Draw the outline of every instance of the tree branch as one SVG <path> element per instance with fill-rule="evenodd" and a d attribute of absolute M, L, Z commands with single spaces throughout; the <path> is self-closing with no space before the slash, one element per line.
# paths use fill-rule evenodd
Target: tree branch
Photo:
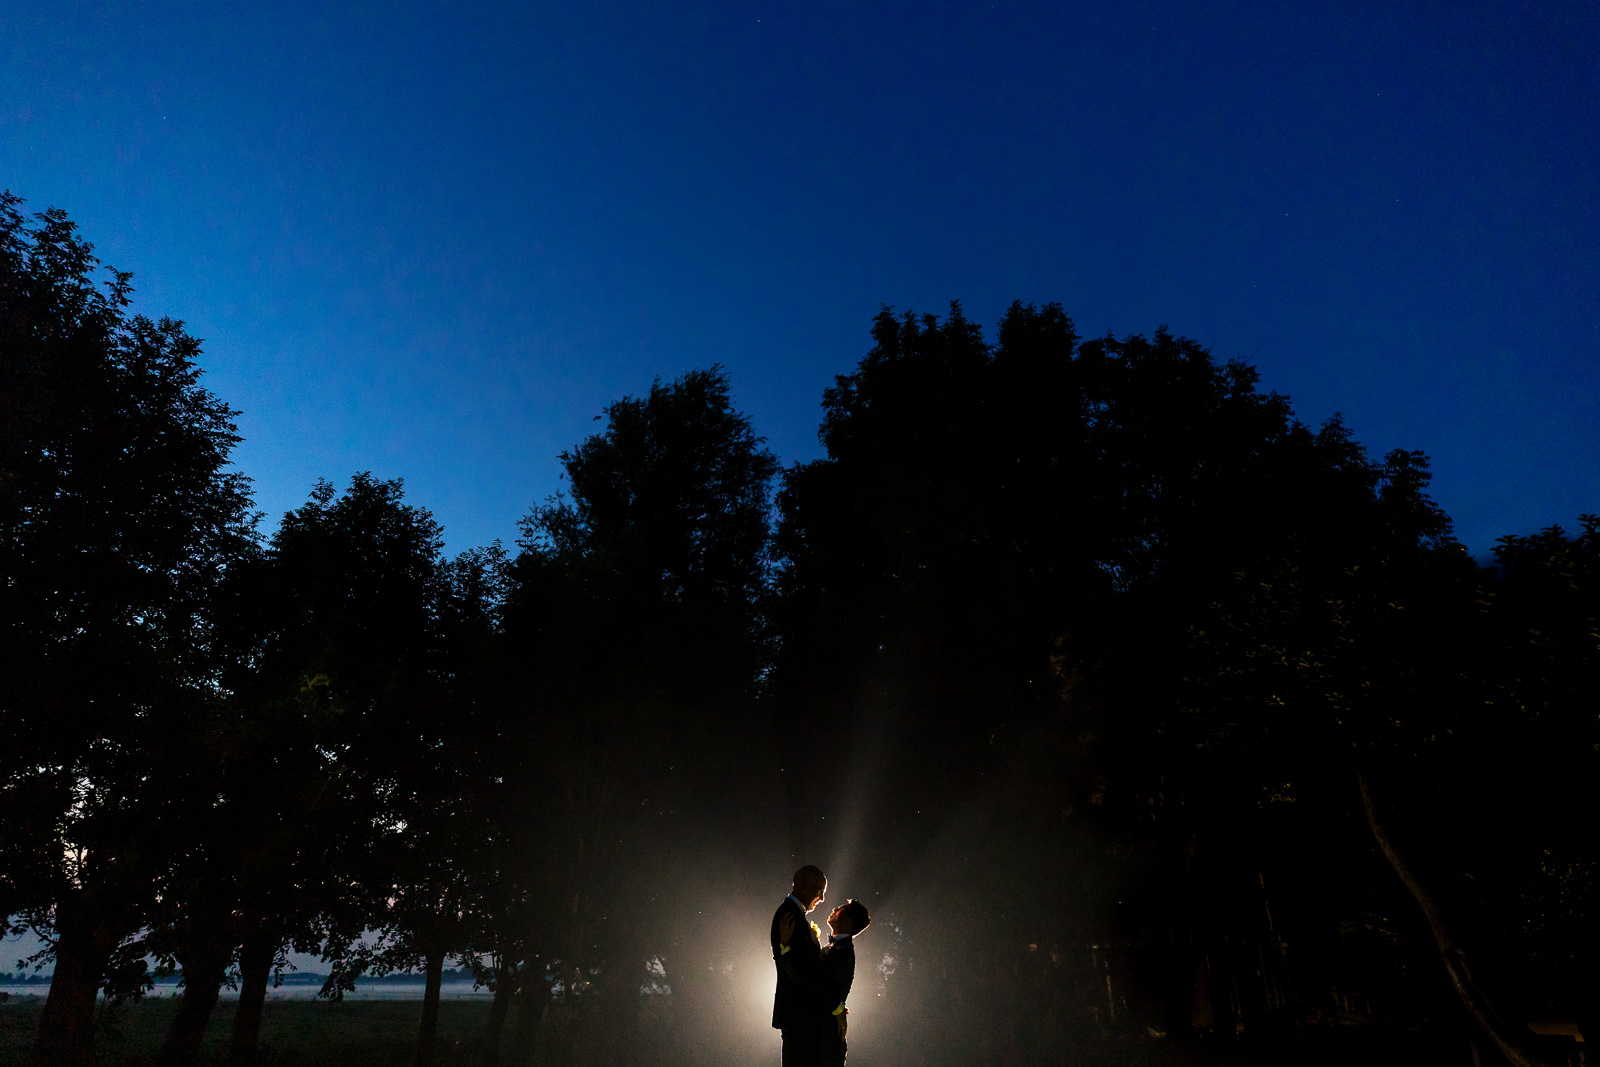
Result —
<path fill-rule="evenodd" d="M 1450 930 L 1433 895 L 1421 883 L 1403 860 L 1379 817 L 1365 774 L 1357 762 L 1354 769 L 1369 827 L 1382 853 L 1419 905 L 1432 932 L 1448 977 L 1459 998 L 1481 1030 L 1514 1067 L 1548 1067 L 1526 1049 L 1518 1032 L 1495 1011 L 1481 987 L 1474 981 L 1467 963 L 1467 952 Z"/>

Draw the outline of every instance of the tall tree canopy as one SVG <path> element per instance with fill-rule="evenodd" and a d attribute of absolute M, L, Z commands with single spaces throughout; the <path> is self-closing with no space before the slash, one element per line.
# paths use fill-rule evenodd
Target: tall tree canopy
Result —
<path fill-rule="evenodd" d="M 508 653 L 520 667 L 516 703 L 543 716 L 537 784 L 550 803 L 547 870 L 560 873 L 566 915 L 554 953 L 571 966 L 608 965 L 603 994 L 627 997 L 637 991 L 644 960 L 668 953 L 650 899 L 673 886 L 674 851 L 742 812 L 725 804 L 727 793 L 750 796 L 748 751 L 760 742 L 751 704 L 763 658 L 769 492 L 778 463 L 731 400 L 726 373 L 714 366 L 609 405 L 604 428 L 561 456 L 570 493 L 529 514 L 507 610 Z M 682 967 L 673 980 L 687 989 L 696 973 Z"/>
<path fill-rule="evenodd" d="M 195 719 L 209 714 L 217 667 L 210 657 L 210 599 L 230 561 L 250 552 L 253 523 L 247 479 L 227 467 L 236 440 L 234 412 L 200 385 L 200 345 L 177 321 L 130 314 L 131 276 L 114 270 L 102 284 L 91 247 L 60 210 L 24 218 L 18 197 L 0 195 L 0 590 L 0 624 L 8 667 L 0 678 L 0 717 L 7 748 L 0 794 L 0 912 L 22 913 L 52 936 L 56 968 L 37 1055 L 60 1062 L 87 1062 L 90 1013 L 113 951 L 144 922 L 161 861 L 170 853 L 188 765 L 170 738 L 188 734 Z"/>
<path fill-rule="evenodd" d="M 1391 541 L 1415 546 L 1445 538 L 1449 523 L 1423 494 L 1425 463 L 1405 454 L 1374 464 L 1336 421 L 1316 433 L 1296 421 L 1284 397 L 1257 391 L 1255 369 L 1238 362 L 1219 364 L 1198 344 L 1168 334 L 1081 342 L 1062 308 L 1014 305 L 991 347 L 955 305 L 947 318 L 879 315 L 869 355 L 825 394 L 822 430 L 828 458 L 788 471 L 780 497 L 784 653 L 778 664 L 779 690 L 812 698 L 819 679 L 833 679 L 848 701 L 891 677 L 917 694 L 903 706 L 918 726 L 902 736 L 956 736 L 986 752 L 1036 714 L 1056 714 L 1059 681 L 1084 664 L 1123 656 L 1119 686 L 1172 686 L 1189 624 L 1247 561 L 1279 553 L 1292 541 L 1313 541 L 1328 555 L 1350 561 Z"/>
<path fill-rule="evenodd" d="M 670 642 L 670 647 L 635 646 L 629 658 L 640 657 L 659 683 L 699 685 L 719 674 L 748 674 L 746 685 L 754 682 L 759 607 L 765 586 L 769 487 L 778 465 L 744 415 L 733 409 L 726 373 L 715 367 L 691 372 L 672 384 L 654 383 L 645 397 L 623 399 L 606 408 L 606 428 L 560 456 L 570 494 L 535 511 L 525 523 L 529 549 L 580 578 L 597 603 L 618 614 L 640 612 L 634 639 Z"/>
<path fill-rule="evenodd" d="M 1169 981 L 1171 1017 L 1186 1019 L 1195 979 L 1184 873 L 1196 853 L 1231 847 L 1225 821 L 1200 826 L 1190 815 L 1212 788 L 1182 713 L 1183 679 L 1208 668 L 1189 635 L 1245 567 L 1292 552 L 1322 574 L 1401 554 L 1410 559 L 1448 541 L 1448 521 L 1426 495 L 1426 461 L 1408 452 L 1373 461 L 1337 420 L 1316 431 L 1296 421 L 1286 398 L 1259 390 L 1252 366 L 1215 360 L 1201 345 L 1160 330 L 1152 337 L 1080 339 L 1062 308 L 1013 305 L 990 344 L 955 304 L 947 317 L 879 314 L 870 352 L 825 395 L 821 437 L 828 457 L 787 471 L 780 497 L 781 645 L 771 689 L 787 709 L 823 708 L 854 725 L 856 759 L 822 762 L 793 799 L 811 810 L 801 841 L 827 841 L 834 796 L 860 797 L 871 812 L 856 818 L 881 828 L 863 861 L 887 879 L 930 862 L 929 842 L 964 855 L 962 892 L 1005 905 L 987 909 L 997 939 L 1066 944 L 1114 939 L 1139 928 L 1171 931 L 1148 964 L 1154 989 Z M 1217 866 L 1231 871 L 1251 860 L 1231 857 Z M 1009 857 L 1030 856 L 1024 878 Z"/>
<path fill-rule="evenodd" d="M 106 274 L 60 211 L 25 218 L 9 193 L 0 199 L 0 860 L 0 912 L 45 935 L 56 969 L 34 1059 L 87 1065 L 96 989 L 137 994 L 148 956 L 182 969 L 186 988 L 159 1062 L 191 1063 L 230 966 L 243 978 L 232 1059 L 253 1062 L 269 974 L 291 948 L 323 954 L 333 995 L 366 970 L 422 969 L 428 976 L 416 1062 L 432 1057 L 442 974 L 453 956 L 493 989 L 489 1051 L 518 1004 L 512 1058 L 521 1064 L 558 988 L 569 1038 L 606 1063 L 626 1058 L 644 986 L 684 1060 L 713 1058 L 712 1029 L 746 975 L 736 888 L 813 859 L 873 897 L 877 991 L 907 1008 L 927 1045 L 963 1062 L 1057 1052 L 1138 1018 L 1137 1034 L 1259 1031 L 1291 1009 L 1294 983 L 1327 991 L 1357 974 L 1375 996 L 1437 1012 L 1413 974 L 1434 974 L 1510 1059 L 1530 1063 L 1517 1009 L 1581 1010 L 1593 997 L 1595 832 L 1567 830 L 1600 760 L 1598 520 L 1502 540 L 1492 569 L 1468 560 L 1432 499 L 1421 453 L 1368 454 L 1338 417 L 1312 429 L 1248 367 L 1171 333 L 1082 339 L 1060 305 L 1012 305 L 991 339 L 953 303 L 946 317 L 881 312 L 867 354 L 823 394 L 822 459 L 780 470 L 715 365 L 608 405 L 600 429 L 559 456 L 568 490 L 528 513 L 515 560 L 495 546 L 445 558 L 441 526 L 394 482 L 358 473 L 342 491 L 325 480 L 262 542 L 243 476 L 228 469 L 235 413 L 201 386 L 198 342 L 177 322 L 132 314 L 129 275 Z"/>

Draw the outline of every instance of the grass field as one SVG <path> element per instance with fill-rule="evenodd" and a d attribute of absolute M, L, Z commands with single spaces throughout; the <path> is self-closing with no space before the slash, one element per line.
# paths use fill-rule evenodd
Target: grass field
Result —
<path fill-rule="evenodd" d="M 1463 1036 L 1420 1030 L 1342 1028 L 1297 1039 L 1285 1044 L 1185 1049 L 1135 1041 L 1095 1041 L 1075 1050 L 1069 1061 L 1081 1067 L 1407 1067 L 1498 1062 L 1493 1056 L 1474 1056 Z M 261 1033 L 261 1067 L 401 1067 L 413 1063 L 421 1000 L 324 1001 L 268 1000 Z M 668 1067 L 778 1067 L 778 1035 L 765 1032 L 759 1042 L 736 1047 L 712 1033 L 709 1041 L 696 1040 L 694 1033 L 654 1026 L 642 1016 L 630 1025 L 574 1026 L 575 1018 L 554 1010 L 539 1031 L 530 1067 L 622 1067 L 629 1063 Z M 868 1035 L 851 1046 L 850 1063 L 865 1067 L 1054 1067 L 1063 1062 L 1059 1055 L 1032 1055 L 984 1042 L 959 1048 L 932 1047 L 915 1032 Z M 177 998 L 155 997 L 117 1007 L 101 1006 L 97 1022 L 97 1058 L 102 1067 L 149 1067 L 178 1004 Z M 440 1003 L 438 1067 L 480 1067 L 489 1062 L 482 1045 L 490 1004 L 484 1000 L 445 1000 Z M 0 1067 L 20 1066 L 26 1059 L 44 998 L 21 996 L 0 1004 Z M 219 1003 L 206 1036 L 200 1067 L 223 1065 L 236 1000 Z M 1549 1063 L 1576 1063 L 1565 1051 L 1552 1048 Z"/>
<path fill-rule="evenodd" d="M 420 1000 L 359 1001 L 269 1000 L 265 1005 L 261 1035 L 261 1067 L 300 1065 L 307 1067 L 397 1067 L 412 1062 L 422 1005 Z M 113 1007 L 102 1004 L 97 1017 L 97 1055 L 105 1067 L 137 1067 L 152 1061 L 178 1003 L 177 998 L 148 998 L 138 1003 Z M 482 1040 L 490 1006 L 487 1000 L 459 1000 L 440 1002 L 438 1063 L 443 1067 L 481 1063 Z M 20 1065 L 26 1057 L 45 998 L 21 996 L 0 1004 L 0 1067 Z M 208 1029 L 203 1050 L 206 1063 L 223 1063 L 236 1000 L 218 1004 Z"/>

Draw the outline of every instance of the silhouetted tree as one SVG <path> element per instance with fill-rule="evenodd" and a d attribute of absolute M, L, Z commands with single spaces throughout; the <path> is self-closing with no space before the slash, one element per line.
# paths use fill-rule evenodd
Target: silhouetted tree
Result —
<path fill-rule="evenodd" d="M 607 406 L 602 429 L 560 456 L 569 490 L 528 514 L 515 560 L 495 546 L 445 558 L 440 526 L 393 481 L 323 482 L 260 543 L 244 477 L 226 470 L 236 414 L 199 386 L 199 345 L 178 323 L 130 314 L 130 275 L 108 273 L 58 210 L 25 219 L 11 195 L 0 197 L 0 700 L 0 912 L 41 933 L 56 967 L 33 1062 L 88 1064 L 95 991 L 138 995 L 148 955 L 183 972 L 186 990 L 158 1059 L 192 1063 L 230 964 L 242 978 L 231 1060 L 254 1063 L 266 988 L 290 949 L 323 953 L 336 997 L 363 973 L 419 968 L 427 977 L 415 1060 L 433 1061 L 442 971 L 453 957 L 494 992 L 487 1047 L 523 1064 L 557 984 L 596 1056 L 617 1060 L 641 983 L 666 975 L 685 1058 L 696 1057 L 731 935 L 694 906 L 691 869 L 743 843 L 784 836 L 810 860 L 832 849 L 858 884 L 896 886 L 894 914 L 878 913 L 887 993 L 916 999 L 922 1035 L 960 1059 L 1045 1057 L 1099 1024 L 1189 1032 L 1197 987 L 1245 977 L 1236 1009 L 1252 1031 L 1289 1001 L 1283 930 L 1290 929 L 1302 988 L 1347 967 L 1333 932 L 1355 908 L 1417 904 L 1396 941 L 1431 944 L 1464 1008 L 1513 1063 L 1532 1063 L 1516 1009 L 1589 1010 L 1599 837 L 1551 814 L 1585 812 L 1600 741 L 1592 701 L 1600 670 L 1600 519 L 1501 540 L 1494 569 L 1470 563 L 1429 495 L 1427 458 L 1400 450 L 1374 460 L 1338 418 L 1312 430 L 1246 366 L 1169 332 L 1083 340 L 1060 305 L 1012 305 L 991 340 L 952 303 L 948 316 L 879 314 L 868 354 L 823 394 L 822 459 L 785 470 L 770 530 L 774 460 L 714 366 Z M 809 722 L 828 745 L 809 760 L 778 742 Z M 1231 1039 L 1234 1005 L 1215 997 L 1212 1030 Z M 1254 979 L 1232 962 L 1241 943 L 1257 955 Z M 934 933 L 951 910 L 963 917 L 959 939 Z"/>
<path fill-rule="evenodd" d="M 1531 536 L 1503 538 L 1495 551 L 1501 574 L 1489 586 L 1495 648 L 1484 659 L 1498 687 L 1494 701 L 1505 713 L 1499 731 L 1483 739 L 1490 752 L 1514 750 L 1517 758 L 1489 767 L 1499 787 L 1468 792 L 1501 818 L 1495 837 L 1511 844 L 1512 864 L 1479 863 L 1488 874 L 1503 873 L 1493 914 L 1504 926 L 1514 926 L 1512 980 L 1520 989 L 1524 1006 L 1575 1019 L 1585 1034 L 1600 1028 L 1600 978 L 1594 966 L 1600 952 L 1600 828 L 1580 814 L 1590 802 L 1590 785 L 1600 771 L 1600 717 L 1594 712 L 1594 694 L 1600 690 L 1600 517 L 1587 513 L 1579 517 L 1581 532 L 1571 537 L 1555 525 Z M 1463 837 L 1473 835 L 1470 819 Z"/>
<path fill-rule="evenodd" d="M 527 663 L 527 706 L 542 709 L 538 788 L 556 825 L 544 863 L 560 877 L 561 918 L 553 953 L 569 972 L 604 966 L 603 997 L 636 997 L 646 959 L 665 954 L 663 925 L 645 887 L 669 880 L 675 836 L 725 817 L 728 784 L 748 773 L 738 762 L 753 728 L 749 711 L 761 664 L 769 486 L 778 464 L 731 402 L 726 375 L 714 366 L 608 406 L 605 429 L 561 456 L 570 494 L 534 511 L 528 518 L 507 618 L 512 654 Z"/>
<path fill-rule="evenodd" d="M 1585 803 L 1572 791 L 1595 773 L 1593 703 L 1580 696 L 1597 681 L 1594 521 L 1586 518 L 1585 535 L 1569 541 L 1557 527 L 1528 538 L 1502 538 L 1498 571 L 1480 571 L 1448 543 L 1429 549 L 1399 538 L 1339 567 L 1320 566 L 1303 548 L 1245 569 L 1198 635 L 1197 645 L 1211 670 L 1197 676 L 1196 716 L 1206 747 L 1228 754 L 1237 791 L 1259 790 L 1269 780 L 1293 802 L 1342 791 L 1417 905 L 1451 986 L 1476 1026 L 1514 1063 L 1539 1062 L 1517 1017 L 1520 1011 L 1566 1010 L 1582 1012 L 1578 972 L 1551 984 L 1524 968 L 1532 947 L 1518 935 L 1528 912 L 1576 914 L 1573 895 L 1590 892 L 1569 876 L 1597 857 L 1594 833 L 1546 832 L 1550 812 Z M 1376 503 L 1404 530 L 1416 495 L 1406 482 L 1425 482 L 1426 470 L 1414 457 L 1394 453 L 1380 469 Z M 1571 925 L 1562 958 L 1594 937 Z"/>
<path fill-rule="evenodd" d="M 866 796 L 881 836 L 864 848 L 885 880 L 920 863 L 930 836 L 964 854 L 960 889 L 994 925 L 971 935 L 997 945 L 1122 945 L 1144 958 L 1140 982 L 1187 1031 L 1196 935 L 1187 871 L 1201 827 L 1184 810 L 1211 787 L 1197 767 L 1181 710 L 1184 678 L 1195 670 L 1187 633 L 1244 568 L 1303 542 L 1316 567 L 1338 571 L 1399 544 L 1417 550 L 1443 537 L 1448 527 L 1404 462 L 1372 465 L 1337 421 L 1317 433 L 1296 422 L 1285 397 L 1259 392 L 1253 367 L 1215 361 L 1200 344 L 1168 334 L 1080 341 L 1060 306 L 1012 306 L 992 347 L 954 304 L 948 317 L 879 314 L 869 355 L 825 394 L 821 436 L 828 458 L 787 471 L 781 496 L 782 638 L 771 687 L 782 714 L 803 715 L 822 707 L 853 722 L 852 739 L 869 759 L 849 767 L 820 759 L 792 806 L 843 792 L 841 769 L 877 784 Z M 921 973 L 944 966 L 924 938 Z M 938 907 L 950 907 L 952 890 L 938 886 Z M 809 840 L 826 828 L 809 819 Z"/>
<path fill-rule="evenodd" d="M 203 1035 L 243 935 L 239 921 L 239 882 L 241 851 L 248 844 L 238 836 L 236 818 L 240 788 L 259 789 L 262 783 L 241 783 L 230 773 L 238 757 L 236 746 L 245 734 L 238 706 L 221 693 L 213 714 L 188 732 L 170 736 L 167 757 L 185 770 L 167 781 L 165 803 L 180 813 L 174 824 L 183 847 L 174 850 L 158 872 L 154 905 L 146 912 L 146 930 L 138 946 L 164 966 L 182 970 L 183 994 L 157 1057 L 158 1065 L 177 1067 L 197 1062 Z M 213 597 L 212 612 L 218 612 L 226 598 Z M 235 571 L 250 565 L 241 560 Z"/>
<path fill-rule="evenodd" d="M 403 812 L 404 830 L 392 840 L 393 892 L 386 911 L 382 942 L 376 954 L 381 969 L 418 968 L 425 974 L 423 1010 L 416 1057 L 419 1067 L 433 1062 L 443 967 L 449 954 L 459 953 L 468 964 L 476 961 L 471 949 L 487 883 L 495 880 L 497 864 L 510 858 L 496 851 L 496 809 L 484 774 L 497 764 L 491 748 L 496 743 L 494 691 L 483 673 L 500 665 L 498 618 L 505 591 L 507 560 L 499 544 L 462 553 L 442 567 L 436 611 L 439 644 L 437 674 L 442 716 L 428 736 L 421 763 L 407 768 L 403 780 L 412 784 Z"/>
<path fill-rule="evenodd" d="M 207 602 L 231 559 L 248 550 L 253 520 L 245 477 L 226 468 L 236 437 L 233 411 L 200 386 L 199 345 L 177 321 L 130 314 L 131 275 L 114 271 L 103 287 L 96 282 L 97 259 L 62 211 L 51 210 L 25 221 L 18 197 L 0 196 L 0 554 L 0 621 L 8 666 L 0 679 L 0 728 L 7 750 L 0 796 L 0 909 L 21 913 L 47 938 L 56 966 L 34 1053 L 37 1063 L 90 1063 L 89 1034 L 95 996 L 119 947 L 146 922 L 161 865 L 180 845 L 180 743 L 213 712 Z M 135 987 L 143 968 L 134 953 L 120 975 Z"/>
<path fill-rule="evenodd" d="M 566 874 L 553 862 L 560 819 L 540 762 L 556 755 L 548 746 L 538 667 L 531 672 L 527 645 L 515 653 L 506 638 L 503 616 L 511 580 L 510 562 L 498 547 L 464 554 L 452 563 L 452 621 L 447 625 L 455 700 L 471 704 L 474 711 L 463 738 L 467 751 L 458 818 L 468 829 L 457 836 L 471 840 L 461 868 L 458 958 L 494 996 L 484 1044 L 490 1062 L 499 1060 L 506 1022 L 517 1007 L 512 1062 L 524 1062 L 551 992 L 545 973 L 560 942 L 561 919 L 571 902 L 556 891 Z"/>
<path fill-rule="evenodd" d="M 235 642 L 241 651 L 229 682 L 248 715 L 234 773 L 234 832 L 247 841 L 238 875 L 242 988 L 234 1035 L 235 1060 L 247 1063 L 254 1055 L 260 1007 L 271 969 L 287 947 L 327 953 L 336 965 L 328 992 L 337 996 L 372 959 L 360 939 L 364 931 L 392 924 L 394 903 L 411 895 L 433 861 L 448 862 L 451 841 L 438 835 L 434 802 L 453 780 L 445 740 L 452 731 L 440 611 L 447 587 L 439 526 L 427 511 L 404 502 L 402 484 L 358 473 L 343 494 L 321 481 L 303 506 L 285 515 L 259 567 L 243 576 L 238 596 L 252 607 Z"/>

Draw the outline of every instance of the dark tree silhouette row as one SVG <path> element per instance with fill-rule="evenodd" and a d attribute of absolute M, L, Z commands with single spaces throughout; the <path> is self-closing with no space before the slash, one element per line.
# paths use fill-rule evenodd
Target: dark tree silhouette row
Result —
<path fill-rule="evenodd" d="M 895 886 L 880 987 L 926 1039 L 880 1057 L 906 1063 L 1045 1053 L 1133 1034 L 1228 1041 L 1333 1011 L 1351 990 L 1397 1014 L 1468 1025 L 1514 1063 L 1538 1062 L 1524 1019 L 1596 1003 L 1593 819 L 1576 824 L 1600 755 L 1593 695 L 1600 677 L 1600 528 L 1503 538 L 1495 568 L 1477 567 L 1451 538 L 1419 452 L 1370 457 L 1338 419 L 1312 430 L 1246 366 L 1170 334 L 1082 340 L 1059 305 L 1011 307 L 991 343 L 965 316 L 878 315 L 871 351 L 823 396 L 823 459 L 781 470 L 713 367 L 610 405 L 603 430 L 561 455 L 567 493 L 529 512 L 515 554 L 495 545 L 447 557 L 438 523 L 393 481 L 322 482 L 263 539 L 245 478 L 228 469 L 237 413 L 200 386 L 199 345 L 177 322 L 130 314 L 130 275 L 101 280 L 93 251 L 59 210 L 27 218 L 9 193 L 0 206 L 0 734 L 0 913 L 45 937 L 54 974 L 33 1054 L 37 1063 L 90 1064 L 96 992 L 134 997 L 150 986 L 149 958 L 186 979 L 161 1061 L 194 1063 L 221 985 L 238 976 L 231 1062 L 254 1062 L 266 989 L 292 949 L 322 954 L 334 996 L 363 974 L 418 969 L 428 976 L 416 1059 L 431 1063 L 442 970 L 455 959 L 495 994 L 485 1046 L 524 1064 L 553 995 L 576 1007 L 583 1056 L 616 1063 L 652 960 L 670 981 L 677 1025 L 655 1058 L 710 1063 L 740 929 L 698 908 L 701 869 L 725 872 L 729 892 L 776 887 L 791 856 L 848 855 L 859 884 Z M 815 723 L 829 747 L 797 761 L 780 742 L 793 722 Z"/>

